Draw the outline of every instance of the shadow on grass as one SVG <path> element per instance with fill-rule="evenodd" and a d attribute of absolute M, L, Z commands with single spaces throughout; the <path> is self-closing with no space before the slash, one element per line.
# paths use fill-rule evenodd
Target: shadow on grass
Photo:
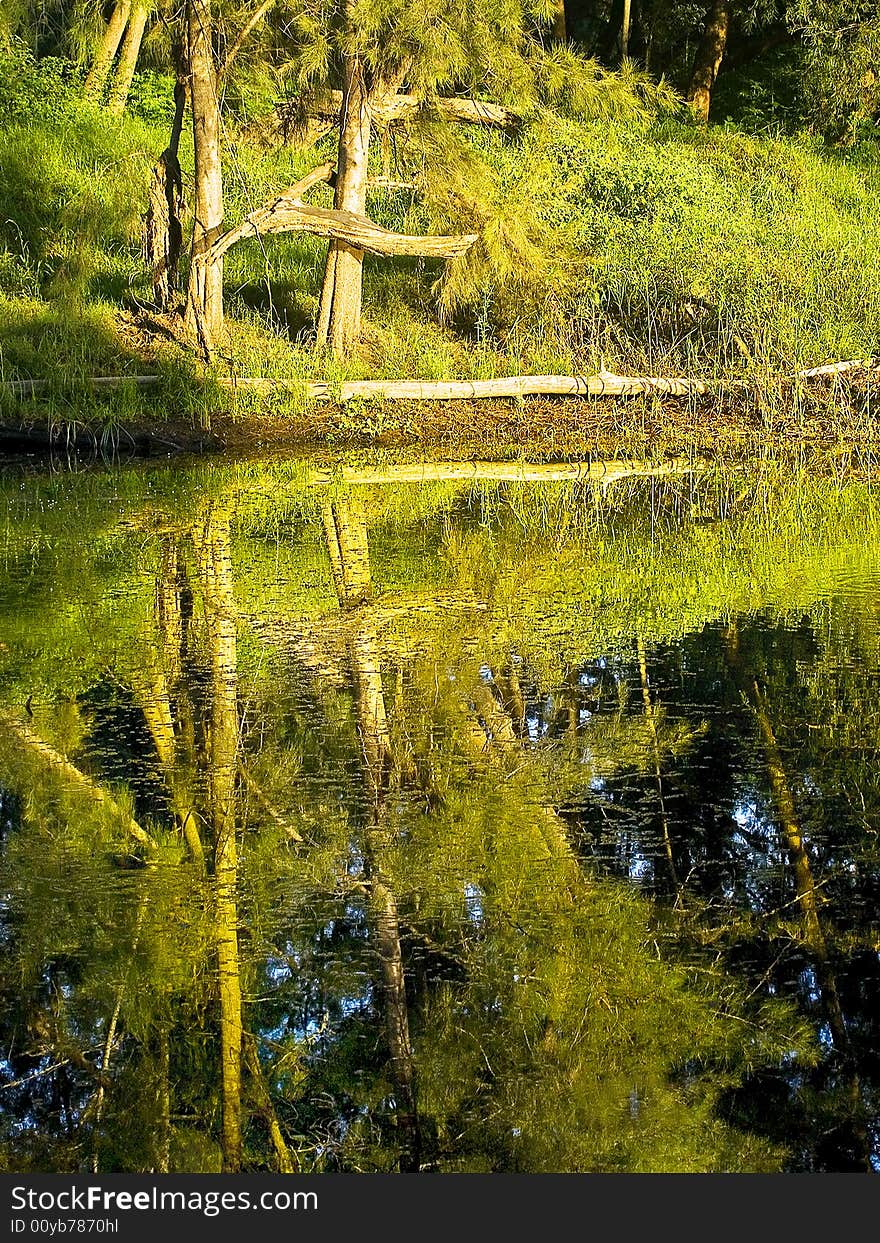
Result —
<path fill-rule="evenodd" d="M 83 307 L 56 299 L 49 303 L 17 301 L 0 304 L 0 451 L 45 450 L 111 456 L 211 447 L 211 416 L 229 407 L 229 397 L 201 367 L 196 356 L 175 349 L 155 350 L 155 334 L 147 334 L 133 318 L 121 317 L 111 306 Z M 123 381 L 103 388 L 94 378 L 111 377 Z M 143 376 L 159 376 L 159 382 L 143 384 Z"/>

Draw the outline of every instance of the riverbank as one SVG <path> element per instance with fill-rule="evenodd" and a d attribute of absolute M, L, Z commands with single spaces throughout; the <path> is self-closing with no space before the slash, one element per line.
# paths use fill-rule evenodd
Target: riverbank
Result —
<path fill-rule="evenodd" d="M 175 316 L 156 314 L 141 245 L 150 170 L 168 140 L 162 93 L 120 119 L 85 101 L 72 82 L 11 58 L 0 64 L 0 201 L 0 451 L 74 450 L 87 454 L 248 451 L 312 445 L 421 445 L 459 454 L 603 455 L 719 451 L 874 452 L 873 379 L 865 374 L 794 382 L 799 370 L 877 353 L 880 336 L 880 163 L 876 142 L 834 149 L 810 134 L 754 134 L 729 123 L 699 128 L 681 117 L 650 121 L 570 121 L 549 133 L 536 122 L 513 142 L 475 127 L 466 137 L 498 189 L 491 222 L 510 239 L 511 270 L 491 273 L 477 302 L 449 310 L 448 272 L 436 261 L 366 257 L 362 341 L 343 359 L 315 351 L 313 330 L 327 244 L 299 233 L 240 242 L 225 259 L 227 333 L 215 363 L 216 374 L 279 383 L 284 392 L 230 394 L 200 365 Z M 391 379 L 482 382 L 513 375 L 591 376 L 606 371 L 619 375 L 700 378 L 711 391 L 701 395 L 420 403 L 332 400 L 340 385 Z M 227 146 L 226 224 L 231 225 L 331 153 L 331 137 L 307 148 L 269 144 L 231 118 Z M 427 233 L 453 229 L 412 187 L 374 185 L 369 210 L 385 228 Z M 526 217 L 553 253 L 550 265 L 517 266 L 517 227 Z M 142 391 L 135 379 L 101 393 L 89 378 L 154 375 L 162 382 Z M 314 382 L 327 382 L 331 401 L 316 403 L 304 396 Z M 185 184 L 191 172 L 192 151 L 185 133 L 181 155 Z M 41 390 L 23 401 L 20 388 L 33 382 Z"/>
<path fill-rule="evenodd" d="M 173 414 L 174 391 L 159 383 L 153 395 L 160 412 L 150 419 L 143 391 L 132 410 L 126 393 L 98 392 L 68 387 L 64 404 L 88 413 L 67 419 L 57 391 L 6 404 L 0 423 L 0 453 L 127 459 L 179 454 L 231 452 L 241 456 L 288 450 L 350 447 L 417 448 L 462 458 L 521 456 L 538 460 L 587 457 L 653 459 L 684 454 L 730 459 L 759 455 L 799 457 L 845 469 L 871 469 L 880 450 L 877 417 L 880 371 L 856 368 L 846 374 L 780 381 L 764 389 L 737 388 L 675 397 L 659 394 L 596 398 L 542 397 L 488 400 L 303 402 L 286 393 L 233 400 L 205 379 L 201 398 L 189 391 L 190 412 Z M 130 414 L 106 418 L 114 400 Z"/>

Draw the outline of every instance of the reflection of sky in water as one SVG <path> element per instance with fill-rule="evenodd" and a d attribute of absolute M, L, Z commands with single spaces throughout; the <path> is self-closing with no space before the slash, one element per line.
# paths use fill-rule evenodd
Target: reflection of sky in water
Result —
<path fill-rule="evenodd" d="M 468 881 L 464 888 L 467 917 L 477 926 L 484 920 L 483 893 L 480 887 Z"/>

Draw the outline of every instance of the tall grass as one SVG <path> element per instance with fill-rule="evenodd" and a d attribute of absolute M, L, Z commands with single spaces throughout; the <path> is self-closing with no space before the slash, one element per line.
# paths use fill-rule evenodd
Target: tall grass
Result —
<path fill-rule="evenodd" d="M 806 136 L 763 138 L 727 126 L 702 130 L 670 119 L 659 123 L 533 125 L 515 141 L 490 133 L 469 133 L 473 154 L 492 177 L 492 216 L 481 223 L 498 238 L 525 211 L 546 243 L 548 263 L 536 265 L 527 287 L 505 285 L 489 262 L 481 286 L 448 298 L 439 266 L 421 261 L 366 259 L 363 347 L 337 364 L 315 353 L 311 338 L 326 245 L 299 234 L 243 242 L 226 257 L 226 284 L 230 331 L 217 365 L 234 373 L 308 379 L 405 376 L 481 378 L 516 371 L 583 373 L 604 367 L 623 373 L 680 373 L 729 378 L 746 375 L 767 383 L 802 366 L 875 352 L 880 333 L 880 158 L 875 147 L 835 151 Z M 144 91 L 143 116 L 116 120 L 79 100 L 74 86 L 53 78 L 49 106 L 8 104 L 17 87 L 8 60 L 0 78 L 8 101 L 0 114 L 0 377 L 67 377 L 178 366 L 195 375 L 170 343 L 143 331 L 142 309 L 149 306 L 150 290 L 141 250 L 141 221 L 150 167 L 168 138 L 155 92 Z M 226 208 L 230 225 L 332 151 L 264 148 L 229 123 L 226 138 Z M 367 209 L 386 226 L 411 232 L 461 227 L 436 196 L 377 189 Z M 421 157 L 414 149 L 400 157 L 402 172 L 413 171 Z M 437 311 L 441 296 L 456 310 L 445 324 Z M 192 155 L 187 139 L 182 152 L 188 188 Z M 186 402 L 185 383 L 165 409 Z"/>

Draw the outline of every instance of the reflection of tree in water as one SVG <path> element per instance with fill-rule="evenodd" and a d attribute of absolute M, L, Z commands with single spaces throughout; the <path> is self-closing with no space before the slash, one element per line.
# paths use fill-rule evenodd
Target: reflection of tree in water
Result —
<path fill-rule="evenodd" d="M 28 792 L 27 806 L 14 802 L 3 865 L 16 915 L 3 921 L 9 1061 L 2 1066 L 5 1158 L 15 1167 L 74 1168 L 97 1154 L 99 1169 L 379 1169 L 778 1168 L 784 1151 L 747 1134 L 767 1130 L 748 1093 L 801 1050 L 791 1075 L 804 1077 L 810 1056 L 802 1025 L 768 992 L 798 960 L 811 967 L 827 1015 L 832 978 L 848 1051 L 835 1065 L 841 1097 L 866 1085 L 849 1071 L 871 1034 L 868 1004 L 853 996 L 838 924 L 814 907 L 830 975 L 823 975 L 804 900 L 856 884 L 844 864 L 857 855 L 856 839 L 813 837 L 815 810 L 785 737 L 790 688 L 759 683 L 813 877 L 780 897 L 772 850 L 798 865 L 769 816 L 741 826 L 734 815 L 745 769 L 771 810 L 767 757 L 730 738 L 762 734 L 755 704 L 744 703 L 717 634 L 658 649 L 649 621 L 632 657 L 621 644 L 565 657 L 552 675 L 525 622 L 492 611 L 514 570 L 525 575 L 539 552 L 526 540 L 517 560 L 486 573 L 483 598 L 454 564 L 439 590 L 379 591 L 388 564 L 369 565 L 375 529 L 351 493 L 267 552 L 265 576 L 297 578 L 319 539 L 333 585 L 304 620 L 293 609 L 275 632 L 261 624 L 257 580 L 240 573 L 243 518 L 222 500 L 204 503 L 140 540 L 155 571 L 130 659 L 113 650 L 111 689 L 54 709 L 14 717 L 106 795 L 97 799 L 26 745 L 3 743 L 4 782 Z M 108 737 L 123 708 L 152 739 L 153 784 L 139 778 L 133 802 L 117 778 L 129 759 Z M 608 864 L 677 910 L 668 916 L 597 873 Z M 95 702 L 107 725 L 101 758 L 89 753 Z M 679 703 L 674 688 L 682 660 L 698 690 Z M 157 843 L 124 841 L 129 819 Z M 857 805 L 861 779 L 833 796 Z M 710 707 L 722 701 L 730 719 L 720 728 Z M 782 1112 L 772 1140 L 789 1141 Z M 835 761 L 821 754 L 825 790 Z M 432 565 L 417 539 L 408 555 Z M 748 982 L 739 988 L 721 963 Z"/>
<path fill-rule="evenodd" d="M 711 1122 L 712 1087 L 708 1084 L 702 1108 L 686 1108 L 667 1076 L 680 1048 L 708 1016 L 697 996 L 687 1000 L 683 977 L 670 970 L 648 984 L 636 910 L 627 936 L 608 925 L 609 908 L 588 895 L 565 831 L 529 755 L 523 693 L 513 660 L 491 682 L 478 675 L 465 679 L 466 694 L 453 689 L 435 714 L 434 729 L 419 715 L 427 709 L 409 675 L 408 733 L 418 740 L 411 758 L 394 753 L 380 668 L 380 643 L 370 619 L 371 580 L 366 530 L 351 505 L 337 504 L 325 510 L 324 523 L 339 600 L 355 610 L 348 643 L 353 672 L 368 805 L 365 854 L 383 971 L 386 1035 L 397 1102 L 411 1099 L 413 1064 L 406 1032 L 411 1023 L 403 977 L 398 896 L 376 863 L 394 842 L 388 827 L 390 783 L 405 769 L 419 774 L 432 818 L 405 827 L 407 841 L 437 840 L 437 858 L 422 846 L 418 876 L 402 872 L 400 846 L 387 857 L 411 903 L 418 892 L 419 926 L 410 925 L 409 942 L 449 940 L 449 924 L 436 911 L 466 901 L 465 919 L 454 924 L 461 984 L 431 985 L 418 997 L 415 1060 L 426 1085 L 420 1129 L 432 1137 L 424 1156 L 431 1167 L 474 1168 L 599 1168 L 610 1160 L 605 1145 L 627 1151 L 618 1161 L 639 1165 L 634 1152 L 647 1117 L 675 1116 L 678 1154 L 667 1159 L 686 1168 L 708 1168 L 725 1144 L 724 1129 Z M 616 1006 L 596 985 L 582 955 L 591 941 L 600 945 L 598 969 L 613 973 Z M 619 1016 L 622 1003 L 626 1017 L 617 1017 L 624 1046 L 636 1044 L 637 1072 L 627 1052 L 620 1067 L 609 1051 L 607 1013 Z M 451 760 L 472 773 L 454 789 L 437 781 L 438 764 Z M 415 1140 L 415 1117 L 397 1108 L 407 1169 L 407 1135 Z M 424 739 L 440 726 L 444 740 L 440 755 L 424 751 Z M 604 934 L 637 960 L 609 961 Z M 510 883 L 529 894 L 525 909 L 511 909 Z M 678 1037 L 659 1016 L 665 1004 L 678 1013 Z M 740 1146 L 756 1164 L 773 1158 L 742 1140 Z M 706 1056 L 706 1032 L 687 1049 L 688 1054 Z M 457 854 L 474 880 L 447 866 Z M 510 978 L 521 981 L 521 997 L 508 996 Z M 454 1127 L 459 1151 L 446 1150 Z M 616 890 L 610 904 L 627 906 Z M 643 1009 L 650 996 L 653 1018 Z"/>
<path fill-rule="evenodd" d="M 877 973 L 859 946 L 874 935 L 862 922 L 844 931 L 851 912 L 869 912 L 878 861 L 853 862 L 872 841 L 863 831 L 879 807 L 877 783 L 860 756 L 877 745 L 870 724 L 876 710 L 851 683 L 862 663 L 827 657 L 808 627 L 787 632 L 744 625 L 708 630 L 680 647 L 652 654 L 667 711 L 685 722 L 697 714 L 705 726 L 685 752 L 668 754 L 664 776 L 667 825 L 661 840 L 652 839 L 649 787 L 637 773 L 611 775 L 593 801 L 582 800 L 571 809 L 572 826 L 595 857 L 630 876 L 642 860 L 641 883 L 663 898 L 670 840 L 683 885 L 676 902 L 688 908 L 683 934 L 695 944 L 721 947 L 730 966 L 753 977 L 756 992 L 800 993 L 805 1011 L 813 1016 L 826 1055 L 814 1072 L 764 1070 L 729 1097 L 727 1110 L 748 1125 L 794 1142 L 796 1167 L 865 1169 L 870 1166 L 868 1117 L 876 1110 L 872 1052 L 877 1028 Z M 640 653 L 626 674 L 644 696 L 646 665 Z M 842 698 L 855 714 L 847 725 L 848 742 L 839 752 Z M 607 847 L 626 825 L 627 853 L 615 859 Z M 798 740 L 783 750 L 778 731 L 793 728 Z M 852 893 L 856 874 L 864 890 Z M 806 703 L 804 685 L 813 686 Z M 816 672 L 827 661 L 825 677 Z"/>
<path fill-rule="evenodd" d="M 363 781 L 367 807 L 364 826 L 364 863 L 369 896 L 368 911 L 381 970 L 381 987 L 390 1075 L 395 1097 L 395 1110 L 401 1150 L 400 1170 L 413 1173 L 420 1169 L 420 1139 L 398 909 L 395 894 L 383 870 L 383 855 L 393 836 L 388 821 L 389 784 L 396 766 L 388 721 L 375 630 L 368 617 L 356 622 L 349 646 L 363 764 Z M 324 507 L 323 516 L 329 554 L 339 603 L 342 610 L 352 610 L 369 603 L 372 593 L 366 525 L 354 506 L 344 501 Z"/>
<path fill-rule="evenodd" d="M 15 1039 L 8 1066 L 32 1067 L 4 1087 L 7 1093 L 19 1091 L 25 1119 L 43 1094 L 33 1120 L 42 1115 L 47 1100 L 59 1099 L 63 1107 L 50 1109 L 73 1146 L 65 1164 L 77 1164 L 76 1152 L 91 1147 L 90 1168 L 181 1168 L 213 1166 L 210 1140 L 201 1137 L 204 1091 L 211 1092 L 211 1041 L 192 1040 L 188 1030 L 216 990 L 219 1014 L 217 1056 L 220 1074 L 220 1165 L 232 1173 L 242 1164 L 242 1001 L 238 927 L 237 790 L 240 742 L 236 632 L 228 506 L 209 505 L 188 533 L 159 538 L 153 632 L 141 666 L 135 662 L 130 675 L 165 785 L 176 831 L 194 867 L 180 870 L 173 837 L 157 831 L 160 845 L 118 806 L 99 779 L 82 773 L 45 743 L 33 744 L 31 731 L 15 722 L 13 740 L 27 751 L 32 765 L 48 765 L 56 780 L 52 803 L 26 818 L 18 836 L 59 824 L 67 834 L 78 824 L 86 837 L 117 827 L 78 817 L 66 821 L 70 800 L 87 801 L 127 828 L 146 850 L 146 855 L 112 853 L 92 858 L 86 896 L 108 870 L 106 913 L 98 926 L 118 933 L 116 972 L 128 977 L 103 1001 L 111 984 L 98 973 L 94 981 L 49 958 L 46 967 L 52 1010 L 82 993 L 90 1016 L 72 1015 L 61 1031 L 58 1020 L 39 1019 L 43 1040 Z M 261 1066 L 245 1040 L 245 1055 L 257 1115 L 264 1118 L 280 1168 L 291 1168 L 290 1156 L 266 1095 Z M 38 890 L 32 894 L 33 916 L 65 902 L 68 886 L 62 881 L 48 903 Z M 75 940 L 87 930 L 93 914 L 85 903 L 70 923 Z M 196 634 L 186 544 L 204 624 Z M 137 891 L 135 924 L 126 942 L 126 916 L 132 886 Z M 201 980 L 203 949 L 212 944 L 217 969 Z M 113 874 L 113 866 L 134 869 L 125 889 Z M 97 1037 L 91 1047 L 83 1047 L 90 1028 Z M 46 1123 L 43 1144 L 58 1130 Z"/>

